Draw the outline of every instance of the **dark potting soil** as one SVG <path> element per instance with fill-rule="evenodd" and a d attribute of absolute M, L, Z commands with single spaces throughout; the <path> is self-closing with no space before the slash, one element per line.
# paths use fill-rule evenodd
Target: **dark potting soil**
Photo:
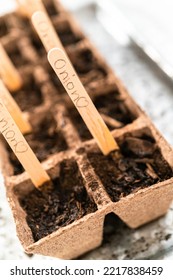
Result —
<path fill-rule="evenodd" d="M 82 141 L 86 141 L 87 140 L 92 139 L 92 136 L 89 131 L 82 118 L 79 114 L 77 110 L 73 107 L 69 108 L 69 115 L 72 122 L 78 132 L 80 137 Z"/>
<path fill-rule="evenodd" d="M 148 187 L 156 183 L 163 181 L 172 177 L 173 173 L 167 162 L 163 158 L 158 148 L 151 138 L 144 136 L 140 138 L 128 136 L 120 143 L 121 151 L 121 155 L 119 159 L 116 158 L 113 153 L 108 156 L 105 156 L 100 153 L 89 153 L 88 156 L 90 162 L 112 200 L 114 202 L 118 201 L 122 197 L 126 196 L 131 193 L 138 191 L 140 189 Z"/>
<path fill-rule="evenodd" d="M 36 50 L 38 55 L 41 57 L 44 57 L 46 54 L 46 52 L 44 47 L 41 41 L 37 35 L 37 34 L 32 31 L 34 30 L 31 30 L 30 39 L 33 46 Z"/>
<path fill-rule="evenodd" d="M 53 2 L 53 1 L 42 0 L 43 3 L 46 8 L 47 12 L 48 12 L 49 16 L 56 16 L 60 13 L 59 12 L 56 8 Z"/>
<path fill-rule="evenodd" d="M 7 50 L 8 55 L 9 57 L 12 61 L 15 66 L 15 67 L 19 68 L 17 67 L 21 67 L 27 64 L 28 62 L 22 55 L 17 45 L 14 45 L 12 49 L 11 47 L 11 50 Z"/>
<path fill-rule="evenodd" d="M 67 145 L 65 140 L 63 136 L 57 129 L 57 125 L 51 114 L 49 113 L 39 120 L 39 116 L 34 116 L 31 124 L 33 129 L 32 133 L 25 136 L 26 140 L 29 144 L 39 160 L 42 161 L 46 159 L 51 155 L 58 152 L 67 150 Z M 8 147 L 9 153 L 9 158 L 11 163 L 12 163 L 14 170 L 14 175 L 21 174 L 24 170 L 13 152 Z"/>
<path fill-rule="evenodd" d="M 95 212 L 97 208 L 93 201 L 89 197 L 83 185 L 83 180 L 80 174 L 76 163 L 71 160 L 61 162 L 60 171 L 60 177 L 52 181 L 54 187 L 53 191 L 41 192 L 35 189 L 31 192 L 25 197 L 21 199 L 20 203 L 22 207 L 27 213 L 27 222 L 32 231 L 35 242 L 36 241 L 59 229 L 60 228 L 70 224 L 74 221 L 79 219 L 88 214 Z"/>
<path fill-rule="evenodd" d="M 76 71 L 82 79 L 83 76 L 87 76 L 91 71 L 96 73 L 94 74 L 90 77 L 96 81 L 107 76 L 107 72 L 106 71 L 103 67 L 99 65 L 99 62 L 98 62 L 90 49 L 83 49 L 85 50 L 80 50 L 74 54 L 70 55 L 72 62 Z M 90 78 L 87 82 L 91 82 Z"/>
<path fill-rule="evenodd" d="M 120 99 L 118 93 L 115 91 L 111 91 L 110 93 L 98 96 L 93 100 L 94 104 L 100 113 L 105 114 L 103 115 L 108 116 L 115 120 L 121 122 L 121 125 L 116 127 L 108 124 L 106 123 L 108 127 L 111 131 L 122 127 L 132 122 L 136 117 L 130 112 L 122 99 Z M 88 129 L 83 120 L 76 109 L 74 107 L 70 107 L 69 111 L 69 115 L 79 134 L 82 141 L 84 141 L 92 139 L 92 137 Z"/>
<path fill-rule="evenodd" d="M 17 91 L 13 96 L 15 100 L 19 106 L 22 111 L 31 111 L 36 107 L 42 104 L 43 103 L 43 99 L 41 91 L 39 87 L 40 86 L 37 86 L 35 81 L 33 77 L 32 76 L 28 76 L 26 81 L 20 90 Z"/>
<path fill-rule="evenodd" d="M 51 80 L 51 81 L 56 88 L 57 94 L 58 95 L 63 95 L 63 94 L 67 95 L 67 94 L 62 84 L 59 79 L 55 73 L 55 72 L 50 65 L 51 64 L 46 63 L 48 62 L 46 61 L 45 65 L 50 76 Z"/>
<path fill-rule="evenodd" d="M 135 115 L 132 114 L 129 110 L 125 104 L 123 99 L 119 97 L 119 92 L 115 90 L 111 90 L 108 94 L 99 96 L 94 99 L 94 103 L 99 112 L 112 118 L 122 123 L 122 127 L 125 125 L 130 123 L 136 119 Z"/>
<path fill-rule="evenodd" d="M 55 29 L 57 32 L 63 45 L 66 46 L 73 44 L 75 44 L 79 42 L 82 38 L 74 33 L 71 28 L 68 22 L 64 22 L 62 26 L 61 26 L 58 24 L 54 24 Z"/>
<path fill-rule="evenodd" d="M 2 37 L 8 34 L 8 26 L 5 20 L 6 19 L 1 18 L 0 23 L 0 37 Z"/>

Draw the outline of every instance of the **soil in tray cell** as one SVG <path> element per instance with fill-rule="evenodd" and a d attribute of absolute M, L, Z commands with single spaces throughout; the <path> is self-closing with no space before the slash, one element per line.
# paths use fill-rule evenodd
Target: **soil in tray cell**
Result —
<path fill-rule="evenodd" d="M 88 214 L 96 211 L 97 207 L 88 195 L 83 184 L 83 180 L 80 174 L 76 163 L 72 160 L 64 160 L 60 166 L 60 175 L 57 179 L 53 180 L 54 187 L 53 191 L 41 192 L 36 189 L 30 192 L 27 196 L 22 198 L 20 201 L 22 208 L 26 211 L 27 215 L 26 219 L 27 219 L 28 224 L 32 231 L 35 242 L 36 241 L 61 228 L 66 226 Z"/>
<path fill-rule="evenodd" d="M 45 116 L 33 116 L 33 119 L 31 123 L 33 129 L 32 133 L 29 134 L 25 136 L 26 141 L 27 141 L 36 155 L 39 160 L 42 161 L 46 159 L 51 155 L 61 151 L 65 151 L 67 149 L 67 145 L 65 140 L 63 136 L 60 131 L 58 131 L 56 122 L 55 121 L 52 116 L 49 111 L 49 113 L 44 115 Z M 14 153 L 8 147 L 9 153 L 9 157 L 10 161 L 13 166 L 14 170 L 14 175 L 21 174 L 24 170 L 20 163 L 17 159 Z"/>
<path fill-rule="evenodd" d="M 130 136 L 126 136 L 120 144 L 121 150 L 121 156 L 118 160 L 113 153 L 107 156 L 102 155 L 101 153 L 93 153 L 95 152 L 88 153 L 88 157 L 92 166 L 102 182 L 105 188 L 113 202 L 120 200 L 122 196 L 123 197 L 135 192 L 142 188 L 146 188 L 156 183 L 163 181 L 172 177 L 172 171 L 167 162 L 163 158 L 159 149 L 155 143 L 154 143 L 152 138 L 146 137 L 146 135 L 143 135 L 139 138 Z"/>

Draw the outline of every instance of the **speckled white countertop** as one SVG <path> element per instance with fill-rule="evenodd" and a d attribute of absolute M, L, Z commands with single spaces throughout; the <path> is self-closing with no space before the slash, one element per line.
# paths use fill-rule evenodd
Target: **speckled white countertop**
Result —
<path fill-rule="evenodd" d="M 134 98 L 148 114 L 170 144 L 173 145 L 173 127 L 172 123 L 173 117 L 173 83 L 168 80 L 144 55 L 132 46 L 121 46 L 106 32 L 97 20 L 95 16 L 95 10 L 94 6 L 89 6 L 75 13 L 85 31 L 95 44 L 111 66 L 122 80 Z M 110 217 L 105 226 L 104 239 L 102 246 L 95 250 L 81 257 L 81 259 L 173 259 L 173 207 L 168 210 L 167 215 L 155 221 L 136 230 L 129 229 L 121 222 Z M 25 254 L 16 236 L 15 227 L 12 217 L 5 195 L 5 189 L 3 184 L 3 180 L 0 176 L 0 259 L 26 259 L 30 260 L 39 259 L 51 259 L 37 255 L 30 257 Z"/>

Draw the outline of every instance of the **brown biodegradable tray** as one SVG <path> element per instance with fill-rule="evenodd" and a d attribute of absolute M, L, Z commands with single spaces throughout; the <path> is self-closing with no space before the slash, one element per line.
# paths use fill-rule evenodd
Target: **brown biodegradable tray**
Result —
<path fill-rule="evenodd" d="M 22 168 L 4 141 L 0 140 L 1 167 L 5 180 L 7 195 L 13 214 L 17 230 L 17 234 L 27 254 L 35 253 L 55 257 L 68 259 L 75 258 L 84 253 L 99 246 L 102 242 L 104 221 L 107 214 L 113 212 L 130 227 L 135 228 L 165 214 L 173 198 L 173 151 L 148 118 L 131 97 L 120 81 L 115 75 L 97 51 L 81 31 L 70 14 L 62 7 L 59 1 L 45 0 L 46 8 L 74 66 L 94 103 L 118 142 L 121 149 L 122 158 L 115 161 L 113 155 L 103 156 L 79 115 L 47 62 L 46 53 L 28 20 L 15 13 L 0 18 L 1 32 L 1 41 L 23 78 L 23 85 L 21 90 L 14 93 L 14 97 L 24 113 L 31 122 L 33 131 L 25 137 L 51 177 L 54 185 L 53 193 L 41 193 L 34 188 L 27 174 Z"/>

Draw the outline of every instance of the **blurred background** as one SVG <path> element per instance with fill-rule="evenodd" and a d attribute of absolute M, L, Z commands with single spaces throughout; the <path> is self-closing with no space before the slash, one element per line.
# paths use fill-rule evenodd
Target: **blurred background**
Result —
<path fill-rule="evenodd" d="M 90 3 L 96 3 L 101 4 L 102 8 L 112 13 L 109 19 L 109 24 L 112 25 L 112 23 L 117 24 L 117 11 L 119 11 L 127 22 L 121 20 L 121 27 L 122 29 L 130 32 L 130 27 L 136 33 L 136 39 L 138 36 L 138 40 L 144 43 L 149 47 L 153 47 L 153 57 L 155 49 L 155 57 L 157 52 L 165 61 L 165 64 L 169 65 L 173 68 L 173 58 L 172 54 L 173 44 L 173 28 L 172 30 L 173 22 L 172 12 L 173 10 L 173 0 L 144 0 L 146 1 L 138 0 L 109 0 L 105 2 L 104 0 L 82 0 L 84 1 L 76 0 L 71 1 L 69 0 L 62 0 L 62 3 L 72 10 L 75 10 L 80 7 L 84 7 Z M 5 0 L 7 1 L 0 0 L 0 12 L 1 14 L 9 10 L 14 8 L 15 4 L 15 0 Z M 173 78 L 173 69 L 172 70 L 171 74 Z M 116 35 L 116 31 L 114 27 L 115 37 Z"/>
<path fill-rule="evenodd" d="M 173 81 L 173 56 L 172 52 L 173 48 L 173 19 L 172 15 L 173 7 L 173 0 L 147 0 L 143 1 L 139 0 L 109 0 L 105 2 L 104 0 L 72 0 L 60 0 L 67 8 L 73 12 L 89 37 L 99 48 L 103 55 L 106 47 L 109 48 L 113 39 L 114 41 L 114 48 L 119 47 L 120 52 L 133 51 L 138 55 L 143 56 L 145 63 L 151 63 L 150 67 L 156 67 L 154 70 L 157 75 L 163 75 L 163 78 L 168 78 L 167 85 Z M 125 73 L 121 73 L 119 68 L 114 59 L 120 60 L 120 54 L 113 51 L 111 58 L 110 63 L 120 77 L 124 82 L 132 94 L 147 112 L 162 132 L 164 132 L 165 136 L 169 142 L 173 145 L 173 137 L 165 130 L 167 126 L 167 121 L 173 117 L 173 112 L 165 121 L 162 118 L 162 124 L 157 122 L 159 120 L 154 118 L 155 114 L 148 104 L 149 100 L 144 101 L 145 97 L 140 93 L 142 89 L 139 89 L 139 94 L 136 94 L 134 88 L 131 92 L 131 83 L 129 83 L 129 79 L 126 81 Z M 15 0 L 0 0 L 0 14 L 13 10 L 16 6 Z M 99 39 L 104 30 L 111 36 L 106 38 Z M 161 116 L 169 110 L 170 106 L 161 109 Z M 133 70 L 135 65 L 130 64 L 131 70 Z M 172 105 L 172 96 L 168 103 Z M 131 59 L 133 55 L 131 53 L 128 58 Z M 139 80 L 144 78 L 138 75 Z M 173 135 L 173 128 L 171 128 L 171 132 Z M 103 28 L 99 29 L 98 24 Z M 98 29 L 97 38 L 95 35 Z M 160 102 L 164 107 L 165 101 L 164 99 L 164 104 Z M 103 43 L 105 48 L 102 50 Z M 105 58 L 109 61 L 109 57 Z M 148 83 L 147 81 L 145 87 Z"/>
<path fill-rule="evenodd" d="M 172 14 L 173 8 L 173 0 L 98 0 L 60 0 L 73 13 L 81 27 L 105 58 L 108 63 L 119 77 L 124 83 L 130 93 L 141 107 L 146 111 L 156 126 L 162 133 L 169 143 L 173 146 L 173 127 L 172 123 L 173 117 L 173 31 L 173 18 Z M 120 224 L 118 230 L 115 226 L 113 229 L 108 227 L 109 240 L 104 240 L 103 245 L 99 248 L 81 258 L 86 259 L 122 259 L 127 258 L 125 252 L 127 248 L 131 254 L 128 259 L 173 259 L 173 207 L 171 207 L 166 216 L 145 226 L 134 231 Z M 29 257 L 24 253 L 15 233 L 15 228 L 9 207 L 5 197 L 5 193 L 3 183 L 3 179 L 0 175 L 0 259 L 29 259 Z M 11 0 L 0 0 L 0 15 L 15 8 L 15 1 Z M 34 256 L 31 259 L 47 259 L 41 256 Z M 142 242 L 145 238 L 146 243 Z"/>

